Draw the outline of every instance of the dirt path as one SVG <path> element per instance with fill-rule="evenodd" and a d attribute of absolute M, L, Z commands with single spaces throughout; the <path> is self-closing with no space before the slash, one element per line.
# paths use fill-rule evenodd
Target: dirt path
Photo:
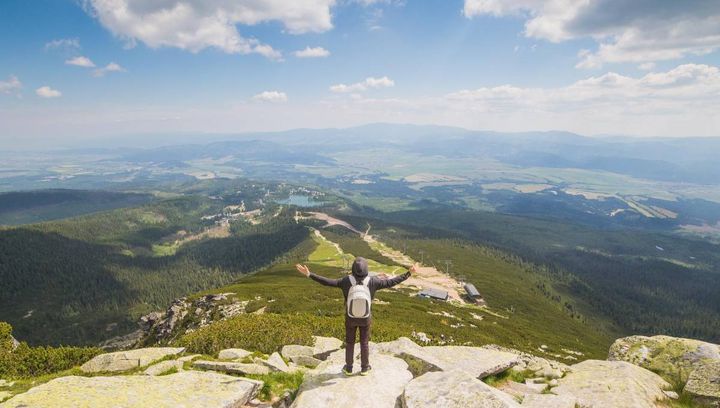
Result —
<path fill-rule="evenodd" d="M 455 279 L 434 267 L 428 266 L 421 266 L 416 274 L 404 282 L 401 286 L 414 287 L 419 290 L 432 288 L 448 292 L 449 300 L 455 302 L 463 302 L 460 292 L 463 285 Z M 418 261 L 376 239 L 369 234 L 371 227 L 369 224 L 365 233 L 361 232 L 347 222 L 324 213 L 316 212 L 309 212 L 311 218 L 327 222 L 326 226 L 339 225 L 344 227 L 358 234 L 375 250 L 399 264 L 408 267 L 409 267 Z"/>

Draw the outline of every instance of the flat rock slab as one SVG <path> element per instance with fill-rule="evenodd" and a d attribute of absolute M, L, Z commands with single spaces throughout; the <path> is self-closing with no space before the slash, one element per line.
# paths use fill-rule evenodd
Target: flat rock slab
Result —
<path fill-rule="evenodd" d="M 327 337 L 313 336 L 314 339 L 313 356 L 320 359 L 325 359 L 330 353 L 339 349 L 342 347 L 343 343 L 341 340 L 331 337 Z"/>
<path fill-rule="evenodd" d="M 692 396 L 699 402 L 715 407 L 720 407 L 720 361 L 714 361 L 705 363 L 690 374 L 688 381 L 684 389 L 684 391 Z"/>
<path fill-rule="evenodd" d="M 251 352 L 243 349 L 237 348 L 230 349 L 225 349 L 220 351 L 217 358 L 224 360 L 239 360 L 251 355 Z"/>
<path fill-rule="evenodd" d="M 97 408 L 101 407 L 130 408 L 233 408 L 242 406 L 255 396 L 262 383 L 255 381 L 214 373 L 191 371 L 158 377 L 144 376 L 88 377 L 69 376 L 59 378 L 31 389 L 24 394 L 20 394 L 0 405 L 1 408 Z"/>
<path fill-rule="evenodd" d="M 168 356 L 172 356 L 184 352 L 185 348 L 155 347 L 147 348 L 124 351 L 102 354 L 95 357 L 81 366 L 81 370 L 86 373 L 111 372 L 117 372 L 126 371 L 151 364 Z"/>
<path fill-rule="evenodd" d="M 338 407 L 350 408 L 355 407 L 394 408 L 399 397 L 402 393 L 405 386 L 413 377 L 408 370 L 408 365 L 401 359 L 387 355 L 376 354 L 371 356 L 371 362 L 373 369 L 368 376 L 353 375 L 347 378 L 341 371 L 344 363 L 330 360 L 323 362 L 314 370 L 307 375 L 291 407 L 298 408 Z"/>
<path fill-rule="evenodd" d="M 518 354 L 478 347 L 456 346 L 430 346 L 422 347 L 406 338 L 400 338 L 395 341 L 371 344 L 370 348 L 375 351 L 400 356 L 404 354 L 422 360 L 432 367 L 444 371 L 458 370 L 463 371 L 479 379 L 502 372 L 518 364 L 520 360 Z"/>
<path fill-rule="evenodd" d="M 518 363 L 519 359 L 517 355 L 511 353 L 480 348 L 476 347 L 456 346 L 431 346 L 427 347 L 422 347 L 422 352 L 415 357 L 422 359 L 444 371 L 459 370 L 481 379 L 490 375 L 497 374 L 506 370 Z"/>
<path fill-rule="evenodd" d="M 408 383 L 402 396 L 402 407 L 407 408 L 429 408 L 433 407 L 456 408 L 474 407 L 481 408 L 517 408 L 521 406 L 510 396 L 484 383 L 473 376 L 461 371 L 445 371 L 441 372 L 430 372 L 417 377 Z"/>
<path fill-rule="evenodd" d="M 538 394 L 526 395 L 521 406 L 523 408 L 575 408 L 577 402 L 576 398 L 568 395 Z"/>
<path fill-rule="evenodd" d="M 155 376 L 164 374 L 174 370 L 177 372 L 182 371 L 184 363 L 179 360 L 166 360 L 150 366 L 144 372 L 145 375 Z"/>
<path fill-rule="evenodd" d="M 270 368 L 264 365 L 254 364 L 250 364 L 235 362 L 213 361 L 197 360 L 192 363 L 193 367 L 206 370 L 219 371 L 227 373 L 240 374 L 250 374 L 261 375 L 268 374 L 271 372 Z"/>
<path fill-rule="evenodd" d="M 314 347 L 298 345 L 286 345 L 282 347 L 280 354 L 286 359 L 292 360 L 296 357 L 301 356 L 310 357 L 314 357 L 315 353 Z"/>
<path fill-rule="evenodd" d="M 572 396 L 576 398 L 578 407 L 583 408 L 656 408 L 656 402 L 667 399 L 662 388 L 670 388 L 669 384 L 658 375 L 641 367 L 622 361 L 610 361 L 588 360 L 571 366 L 571 372 L 559 381 L 559 385 L 551 390 L 554 394 Z"/>

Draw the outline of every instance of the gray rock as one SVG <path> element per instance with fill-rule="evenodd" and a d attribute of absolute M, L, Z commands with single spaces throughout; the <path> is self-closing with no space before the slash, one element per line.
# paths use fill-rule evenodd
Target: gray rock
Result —
<path fill-rule="evenodd" d="M 198 360 L 192 363 L 193 367 L 206 370 L 218 371 L 236 374 L 251 374 L 260 375 L 269 374 L 270 370 L 267 366 L 256 364 L 250 364 L 235 362 L 212 361 Z"/>
<path fill-rule="evenodd" d="M 323 362 L 314 370 L 307 374 L 292 407 L 297 408 L 342 407 L 394 407 L 406 384 L 412 379 L 412 375 L 407 369 L 407 363 L 397 358 L 388 355 L 374 354 L 370 356 L 373 367 L 370 375 L 345 377 L 341 371 L 344 363 L 330 360 Z"/>
<path fill-rule="evenodd" d="M 284 345 L 281 350 L 281 354 L 285 359 L 294 361 L 294 357 L 303 356 L 309 357 L 313 357 L 315 353 L 314 351 L 314 347 L 297 345 Z"/>
<path fill-rule="evenodd" d="M 319 359 L 323 360 L 332 352 L 338 350 L 342 347 L 343 343 L 342 341 L 331 337 L 327 337 L 313 336 L 314 338 L 313 356 Z"/>
<path fill-rule="evenodd" d="M 179 361 L 183 362 L 188 362 L 198 358 L 202 356 L 199 354 L 193 354 L 191 355 L 183 356 L 177 359 Z"/>
<path fill-rule="evenodd" d="M 405 337 L 391 342 L 379 343 L 369 348 L 374 351 L 398 356 L 407 355 L 423 361 L 435 369 L 444 371 L 457 370 L 463 371 L 477 378 L 482 378 L 502 372 L 519 363 L 518 355 L 509 352 L 496 350 L 488 348 L 460 346 L 431 346 L 421 347 Z"/>
<path fill-rule="evenodd" d="M 495 408 L 514 408 L 520 406 L 511 396 L 491 387 L 467 373 L 460 371 L 445 371 L 443 372 L 429 372 L 410 381 L 405 388 L 402 397 L 402 403 L 405 408 L 443 407 L 447 408 L 460 407 Z"/>
<path fill-rule="evenodd" d="M 217 358 L 224 360 L 239 360 L 251 355 L 251 352 L 243 349 L 237 348 L 233 348 L 229 349 L 225 349 L 220 351 Z"/>
<path fill-rule="evenodd" d="M 182 407 L 205 408 L 230 408 L 241 407 L 255 396 L 262 385 L 262 382 L 210 372 L 186 371 L 165 376 L 145 376 L 83 377 L 73 376 L 57 378 L 14 397 L 0 405 L 3 408 L 19 408 L 23 407 L 42 408 L 114 407 L 153 408 L 177 408 Z"/>
<path fill-rule="evenodd" d="M 626 361 L 657 373 L 666 379 L 671 380 L 679 375 L 686 376 L 692 373 L 698 367 L 707 362 L 720 361 L 720 345 L 714 344 L 692 339 L 663 336 L 648 337 L 644 336 L 631 336 L 616 340 L 610 348 L 608 360 L 615 361 Z"/>
<path fill-rule="evenodd" d="M 542 376 L 547 379 L 557 379 L 561 378 L 563 374 L 561 370 L 549 367 L 546 367 L 542 372 Z"/>
<path fill-rule="evenodd" d="M 521 407 L 526 408 L 575 408 L 577 402 L 576 398 L 568 395 L 538 394 L 534 394 L 530 395 L 526 395 L 522 402 Z"/>
<path fill-rule="evenodd" d="M 520 383 L 513 381 L 508 381 L 497 388 L 514 397 L 521 398 L 528 394 L 539 394 L 543 392 L 547 388 L 547 384 L 527 383 Z"/>
<path fill-rule="evenodd" d="M 697 368 L 691 373 L 685 386 L 684 391 L 692 396 L 697 402 L 714 407 L 720 407 L 720 361 L 707 362 Z"/>
<path fill-rule="evenodd" d="M 577 403 L 580 408 L 656 408 L 656 403 L 667 399 L 662 389 L 669 388 L 669 384 L 656 374 L 640 367 L 621 361 L 608 361 L 588 360 L 572 366 L 571 372 L 559 381 L 559 385 L 551 391 L 559 395 L 568 395 L 577 398 Z"/>
<path fill-rule="evenodd" d="M 149 366 L 144 372 L 145 375 L 157 376 L 168 372 L 172 370 L 182 371 L 183 367 L 183 362 L 178 360 L 168 360 Z"/>
<path fill-rule="evenodd" d="M 173 348 L 167 347 L 159 348 L 146 348 L 133 350 L 102 354 L 95 357 L 81 366 L 81 370 L 86 373 L 111 372 L 118 372 L 125 371 L 149 365 L 168 356 L 176 355 L 183 352 L 186 348 Z"/>
<path fill-rule="evenodd" d="M 269 356 L 268 360 L 256 359 L 255 360 L 256 363 L 268 366 L 272 371 L 287 372 L 291 371 L 289 367 L 282 358 L 279 353 L 275 352 Z"/>
<path fill-rule="evenodd" d="M 308 356 L 300 355 L 292 358 L 292 362 L 300 366 L 308 367 L 313 368 L 317 367 L 322 361 L 318 359 L 311 356 Z"/>

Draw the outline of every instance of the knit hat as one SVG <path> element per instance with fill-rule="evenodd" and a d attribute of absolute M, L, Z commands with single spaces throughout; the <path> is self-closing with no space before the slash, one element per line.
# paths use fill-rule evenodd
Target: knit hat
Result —
<path fill-rule="evenodd" d="M 352 274 L 356 277 L 361 278 L 365 278 L 368 274 L 368 264 L 366 259 L 361 257 L 357 257 L 353 263 L 352 268 Z"/>

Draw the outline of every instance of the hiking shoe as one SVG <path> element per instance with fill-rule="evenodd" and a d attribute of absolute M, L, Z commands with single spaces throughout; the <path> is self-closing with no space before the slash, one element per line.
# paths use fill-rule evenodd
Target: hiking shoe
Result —
<path fill-rule="evenodd" d="M 342 370 L 342 371 L 345 376 L 351 376 L 352 374 L 352 367 L 344 366 Z"/>
<path fill-rule="evenodd" d="M 372 369 L 372 367 L 362 368 L 360 375 L 365 376 L 369 375 L 371 373 Z"/>

